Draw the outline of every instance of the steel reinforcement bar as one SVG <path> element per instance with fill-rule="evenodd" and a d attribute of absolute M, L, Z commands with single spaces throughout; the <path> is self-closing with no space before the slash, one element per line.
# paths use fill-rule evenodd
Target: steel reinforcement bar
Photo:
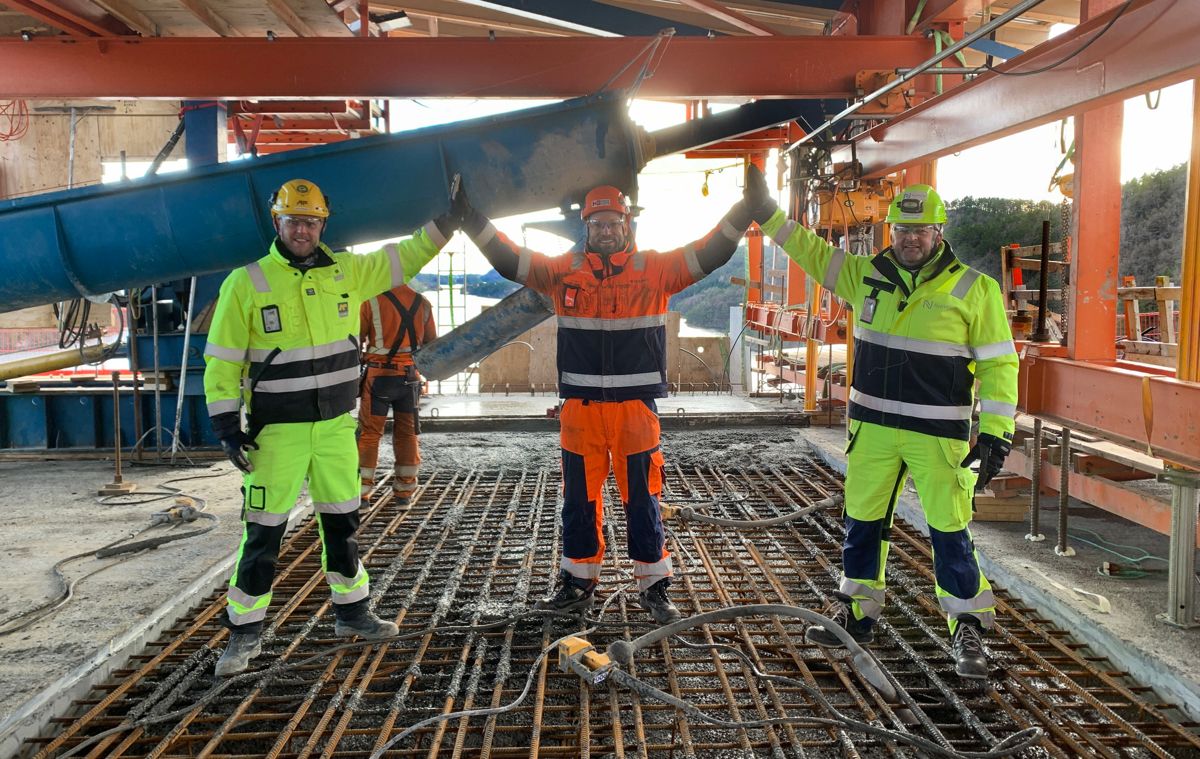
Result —
<path fill-rule="evenodd" d="M 397 507 L 382 484 L 358 534 L 378 613 L 401 626 L 398 639 L 370 645 L 335 640 L 316 525 L 306 521 L 285 539 L 262 653 L 248 674 L 218 682 L 211 670 L 227 635 L 219 623 L 224 598 L 217 592 L 197 605 L 197 610 L 54 722 L 52 734 L 27 744 L 25 757 L 369 757 L 383 752 L 388 757 L 856 757 L 928 755 L 894 737 L 914 734 L 951 752 L 985 752 L 1024 727 L 1040 726 L 1045 735 L 1029 755 L 1056 757 L 1200 757 L 1200 738 L 1178 711 L 1049 624 L 1000 590 L 996 631 L 989 639 L 995 665 L 988 681 L 965 681 L 955 676 L 933 587 L 929 543 L 902 523 L 893 528 L 887 612 L 871 650 L 893 678 L 901 697 L 888 700 L 858 676 L 846 656 L 804 643 L 800 620 L 758 616 L 696 628 L 639 654 L 627 673 L 698 708 L 694 715 L 606 682 L 591 687 L 543 654 L 562 636 L 581 629 L 598 649 L 617 639 L 629 640 L 654 627 L 636 598 L 625 550 L 625 524 L 612 481 L 606 489 L 609 564 L 600 598 L 587 620 L 532 613 L 532 601 L 549 590 L 558 568 L 560 475 L 553 469 L 439 470 L 427 475 L 410 508 Z M 667 524 L 677 572 L 671 594 L 685 616 L 728 606 L 774 603 L 821 609 L 835 588 L 842 532 L 840 513 L 832 509 L 764 530 L 742 532 L 695 523 Z M 799 454 L 787 467 L 726 470 L 676 466 L 668 471 L 666 501 L 734 519 L 761 519 L 787 514 L 841 491 L 840 479 L 820 464 Z M 788 725 L 719 727 L 695 716 L 747 723 L 785 715 L 798 719 Z M 822 699 L 848 717 L 883 729 L 870 735 L 832 718 Z"/>

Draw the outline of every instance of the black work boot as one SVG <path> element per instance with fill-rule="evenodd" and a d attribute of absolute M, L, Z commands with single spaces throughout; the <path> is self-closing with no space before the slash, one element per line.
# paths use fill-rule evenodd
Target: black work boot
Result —
<path fill-rule="evenodd" d="M 561 570 L 558 576 L 554 593 L 539 600 L 534 605 L 534 609 L 565 612 L 589 608 L 593 601 L 594 593 L 597 582 L 575 577 L 565 570 Z"/>
<path fill-rule="evenodd" d="M 970 614 L 957 617 L 957 625 L 952 640 L 952 651 L 955 661 L 955 671 L 961 677 L 975 679 L 986 679 L 988 672 L 988 659 L 987 652 L 983 639 L 982 625 L 978 619 Z"/>
<path fill-rule="evenodd" d="M 339 637 L 348 637 L 357 636 L 365 640 L 377 640 L 396 636 L 400 630 L 395 623 L 383 620 L 370 609 L 368 604 L 365 600 L 357 603 L 342 605 L 334 605 L 335 615 L 334 634 Z"/>
<path fill-rule="evenodd" d="M 661 625 L 666 625 L 677 621 L 681 618 L 681 614 L 677 607 L 673 604 L 667 595 L 667 591 L 670 585 L 670 578 L 663 578 L 639 593 L 638 599 L 641 606 L 648 611 L 657 623 Z"/>
<path fill-rule="evenodd" d="M 220 677 L 228 677 L 241 673 L 248 668 L 250 660 L 261 654 L 260 631 L 244 632 L 231 631 L 229 641 L 224 651 L 215 666 L 215 676 Z"/>
<path fill-rule="evenodd" d="M 851 598 L 841 593 L 834 593 L 836 601 L 831 605 L 829 619 L 844 628 L 859 645 L 867 645 L 873 641 L 873 621 L 868 619 L 858 620 L 853 615 Z M 847 645 L 831 630 L 821 625 L 810 625 L 805 632 L 805 641 L 827 648 L 843 648 Z"/>

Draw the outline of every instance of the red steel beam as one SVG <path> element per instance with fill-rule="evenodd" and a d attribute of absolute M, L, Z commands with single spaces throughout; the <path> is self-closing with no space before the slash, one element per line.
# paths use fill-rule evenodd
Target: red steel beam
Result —
<path fill-rule="evenodd" d="M 1020 76 L 987 73 L 858 137 L 855 152 L 868 178 L 882 177 L 894 171 L 1107 104 L 1119 102 L 1134 95 L 1200 76 L 1200 3 L 1174 0 L 1133 0 L 1107 32 L 1076 56 L 1069 57 L 1106 25 L 1116 10 L 1101 15 L 997 68 L 1010 72 L 1030 71 L 1067 59 L 1043 73 Z M 834 161 L 850 161 L 849 148 L 835 150 Z"/>
<path fill-rule="evenodd" d="M 264 118 L 258 130 L 262 133 L 291 131 L 299 132 L 373 131 L 373 127 L 369 119 L 349 117 L 330 119 L 283 119 L 276 121 L 271 118 Z"/>
<path fill-rule="evenodd" d="M 1112 365 L 1078 362 L 1063 358 L 1040 355 L 1031 345 L 1021 362 L 1020 389 L 1022 411 L 1072 428 L 1091 432 L 1173 462 L 1200 469 L 1200 383 L 1187 382 L 1153 373 L 1135 371 Z"/>
<path fill-rule="evenodd" d="M 338 97 L 381 98 L 452 96 L 499 97 L 574 97 L 597 91 L 626 63 L 642 53 L 648 41 L 645 37 L 550 39 L 409 38 L 145 39 L 103 41 L 0 40 L 0 91 L 8 98 L 93 98 L 97 97 L 219 99 Z M 638 93 L 644 97 L 742 96 L 804 98 L 846 98 L 854 96 L 856 71 L 915 65 L 932 54 L 932 42 L 918 37 L 867 37 L 781 36 L 674 39 L 667 46 L 653 76 L 643 82 Z M 631 66 L 611 86 L 632 85 L 638 66 Z M 296 77 L 295 61 L 320 61 Z"/>

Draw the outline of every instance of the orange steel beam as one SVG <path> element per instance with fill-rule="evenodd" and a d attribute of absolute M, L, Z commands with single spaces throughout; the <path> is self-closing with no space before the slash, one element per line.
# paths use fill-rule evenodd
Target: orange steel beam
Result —
<path fill-rule="evenodd" d="M 1124 104 L 1116 103 L 1081 114 L 1076 118 L 1076 183 L 1071 229 L 1073 243 L 1068 322 L 1068 354 L 1073 359 L 1091 361 L 1113 361 L 1116 350 L 1116 320 L 1121 210 L 1120 153 Z"/>
<path fill-rule="evenodd" d="M 214 39 L 210 38 L 142 39 L 68 44 L 54 39 L 0 41 L 0 91 L 8 98 L 100 97 L 222 99 L 352 97 L 369 98 L 451 96 L 508 97 L 572 97 L 593 93 L 647 46 L 647 38 L 496 39 L 456 38 L 401 39 L 343 38 Z M 803 98 L 849 98 L 855 94 L 855 74 L 861 69 L 913 66 L 931 55 L 932 42 L 918 37 L 779 37 L 763 38 L 735 37 L 671 40 L 652 76 L 643 82 L 638 93 L 644 97 L 745 96 Z M 632 85 L 638 66 L 632 66 L 610 85 L 617 88 Z M 317 61 L 300 76 L 296 76 L 296 61 Z"/>
<path fill-rule="evenodd" d="M 776 33 L 768 27 L 762 25 L 745 15 L 712 0 L 680 0 L 681 4 L 694 8 L 738 28 L 758 36 L 774 36 Z"/>
<path fill-rule="evenodd" d="M 1133 0 L 1111 27 L 1083 51 L 1079 49 L 1104 28 L 1117 10 L 1106 12 L 996 68 L 1009 72 L 1031 71 L 1058 63 L 1045 72 L 1027 75 L 985 74 L 941 97 L 920 105 L 856 138 L 856 155 L 867 179 L 881 177 L 910 165 L 927 161 L 1083 111 L 1124 100 L 1137 94 L 1200 76 L 1200 2 L 1178 2 L 1174 0 Z M 835 150 L 834 161 L 850 161 L 850 148 Z"/>
<path fill-rule="evenodd" d="M 1172 531 L 1172 511 L 1170 502 L 1151 497 L 1146 492 L 1125 486 L 1116 481 L 1072 471 L 1068 471 L 1068 485 L 1071 496 L 1084 502 L 1165 535 L 1170 535 Z M 1005 462 L 1005 468 L 1028 478 L 1032 477 L 1031 459 L 1020 448 L 1015 448 Z M 1041 487 L 1057 492 L 1060 485 L 1061 467 L 1043 460 L 1041 467 Z"/>
<path fill-rule="evenodd" d="M 1116 366 L 1081 362 L 1040 354 L 1041 348 L 1029 345 L 1021 362 L 1020 379 L 1021 410 L 1075 429 L 1091 432 L 1171 461 L 1200 469 L 1200 383 L 1183 381 L 1149 372 L 1136 371 Z"/>
<path fill-rule="evenodd" d="M 268 117 L 263 120 L 260 129 L 260 133 L 279 132 L 327 132 L 350 131 L 371 131 L 373 127 L 369 120 L 364 118 L 349 117 L 334 119 L 285 119 L 277 121 Z"/>
<path fill-rule="evenodd" d="M 1123 103 L 1118 102 L 1090 110 L 1077 116 L 1075 123 L 1077 172 L 1071 233 L 1074 251 L 1070 285 L 1068 347 L 1068 355 L 1075 360 L 1112 361 L 1115 357 L 1117 291 L 1122 189 L 1120 180 Z M 1119 5 L 1121 0 L 1082 0 L 1081 15 L 1085 21 Z"/>
<path fill-rule="evenodd" d="M 324 113 L 359 117 L 358 112 L 344 100 L 307 100 L 303 101 L 281 100 L 269 100 L 271 101 L 253 102 L 236 101 L 228 103 L 227 107 L 229 115 L 242 114 L 264 114 L 303 113 L 307 114 Z"/>

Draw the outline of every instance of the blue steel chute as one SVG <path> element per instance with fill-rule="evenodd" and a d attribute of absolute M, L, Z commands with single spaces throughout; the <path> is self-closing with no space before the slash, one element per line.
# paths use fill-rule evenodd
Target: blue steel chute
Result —
<path fill-rule="evenodd" d="M 630 122 L 622 94 L 610 93 L 511 113 L 390 135 L 377 136 L 246 161 L 198 168 L 184 173 L 109 185 L 102 185 L 0 202 L 0 258 L 7 272 L 0 284 L 0 312 L 234 268 L 260 257 L 274 236 L 266 203 L 272 192 L 287 180 L 302 177 L 317 183 L 328 196 L 335 213 L 322 239 L 334 248 L 402 236 L 446 210 L 450 177 L 460 172 L 471 191 L 472 203 L 494 218 L 577 203 L 587 189 L 601 183 L 633 188 L 644 159 L 636 127 Z"/>

